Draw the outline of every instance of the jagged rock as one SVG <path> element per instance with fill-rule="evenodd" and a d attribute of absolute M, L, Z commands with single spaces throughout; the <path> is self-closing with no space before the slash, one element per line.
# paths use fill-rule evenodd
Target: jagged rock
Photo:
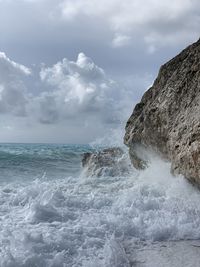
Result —
<path fill-rule="evenodd" d="M 82 166 L 84 167 L 86 175 L 89 176 L 111 176 L 124 175 L 129 173 L 131 168 L 130 163 L 128 159 L 127 153 L 126 153 L 120 148 L 108 148 L 101 151 L 95 152 L 88 152 L 83 154 L 82 162 Z"/>
<path fill-rule="evenodd" d="M 178 55 L 162 66 L 156 79 L 153 85 L 143 96 L 140 103 L 136 105 L 133 112 L 126 125 L 126 133 L 124 139 L 125 144 L 129 146 L 130 154 L 133 164 L 140 169 L 145 163 L 142 156 L 138 153 L 136 147 L 143 147 L 155 151 L 171 162 L 171 168 L 173 173 L 178 174 L 182 174 L 191 181 L 200 184 L 200 40 L 185 49 Z M 135 157 L 141 159 L 141 165 L 134 164 Z"/>

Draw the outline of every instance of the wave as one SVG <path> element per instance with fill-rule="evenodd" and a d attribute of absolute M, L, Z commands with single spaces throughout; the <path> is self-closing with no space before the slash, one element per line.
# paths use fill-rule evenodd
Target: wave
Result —
<path fill-rule="evenodd" d="M 77 175 L 80 171 L 82 155 L 85 151 L 90 151 L 93 149 L 89 146 L 75 145 L 60 145 L 38 144 L 0 144 L 0 182 L 4 182 L 13 181 L 17 179 L 27 180 L 31 180 L 35 178 L 39 177 L 46 173 L 46 178 L 55 178 L 64 177 L 72 175 Z"/>
<path fill-rule="evenodd" d="M 28 144 L 18 145 L 20 144 L 12 145 L 8 144 L 10 145 L 0 145 L 0 159 L 2 160 L 6 160 L 10 158 L 15 159 L 15 158 L 24 159 L 44 159 L 55 160 L 70 159 L 73 157 L 79 156 L 80 154 L 86 152 L 84 151 L 92 150 L 92 148 L 88 146 L 68 145 L 42 145 L 34 144 L 32 145 Z"/>
<path fill-rule="evenodd" d="M 200 239 L 200 196 L 199 191 L 186 181 L 182 176 L 174 177 L 170 174 L 170 165 L 157 158 L 153 158 L 147 169 L 143 171 L 138 171 L 132 168 L 122 176 L 121 169 L 116 171 L 114 176 L 110 168 L 96 171 L 92 163 L 91 175 L 85 176 L 85 169 L 81 173 L 80 163 L 83 152 L 93 151 L 99 148 L 93 148 L 86 146 L 61 146 L 40 145 L 26 146 L 19 148 L 10 146 L 0 148 L 0 158 L 1 174 L 4 183 L 0 183 L 0 223 L 1 227 L 0 244 L 0 267 L 7 267 L 70 267 L 74 266 L 97 267 L 128 267 L 133 266 L 130 262 L 133 255 L 128 254 L 127 251 L 135 251 L 138 244 L 193 239 Z M 19 173 L 29 177 L 25 180 L 21 180 L 17 177 Z M 5 179 L 4 174 L 14 177 L 12 181 Z M 33 174 L 40 174 L 39 178 L 31 178 Z M 126 161 L 129 167 L 128 157 L 124 157 Z M 16 164 L 17 160 L 22 164 Z M 56 161 L 50 160 L 55 157 Z M 64 159 L 70 157 L 69 161 Z M 49 179 L 50 174 L 53 178 Z"/>
<path fill-rule="evenodd" d="M 169 164 L 156 159 L 145 171 L 141 172 L 134 170 L 130 176 L 120 177 L 103 176 L 97 177 L 86 177 L 82 176 L 70 177 L 59 180 L 48 180 L 40 179 L 27 183 L 11 183 L 0 187 L 0 221 L 2 230 L 0 240 L 0 267 L 28 267 L 33 266 L 44 267 L 51 266 L 68 267 L 75 266 L 100 267 L 107 266 L 111 267 L 122 266 L 130 267 L 129 256 L 125 253 L 130 246 L 134 247 L 137 242 L 148 242 L 174 240 L 200 239 L 200 197 L 199 192 L 182 177 L 171 177 Z"/>

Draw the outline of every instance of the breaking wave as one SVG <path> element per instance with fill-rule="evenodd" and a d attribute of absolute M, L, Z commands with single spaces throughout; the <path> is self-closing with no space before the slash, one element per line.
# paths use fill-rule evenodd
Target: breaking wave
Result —
<path fill-rule="evenodd" d="M 148 169 L 140 172 L 133 169 L 129 175 L 123 176 L 103 176 L 97 177 L 93 176 L 87 177 L 80 174 L 80 161 L 82 152 L 87 151 L 86 147 L 80 148 L 78 153 L 76 148 L 70 148 L 79 156 L 72 163 L 79 171 L 72 173 L 69 169 L 65 169 L 65 176 L 60 175 L 59 167 L 50 178 L 44 175 L 39 178 L 13 179 L 5 182 L 1 176 L 0 195 L 0 225 L 1 229 L 0 242 L 0 267 L 70 267 L 74 266 L 97 267 L 127 267 L 131 266 L 127 249 L 130 244 L 134 247 L 137 242 L 144 242 L 175 240 L 200 239 L 200 193 L 182 177 L 173 177 L 170 173 L 170 168 L 169 164 L 158 159 L 154 159 Z M 62 161 L 63 166 L 67 163 Z M 15 176 L 14 169 L 12 175 Z"/>

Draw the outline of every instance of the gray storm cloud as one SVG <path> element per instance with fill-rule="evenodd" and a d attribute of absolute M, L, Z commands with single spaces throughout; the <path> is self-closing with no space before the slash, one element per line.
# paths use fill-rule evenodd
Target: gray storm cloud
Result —
<path fill-rule="evenodd" d="M 200 2 L 197 0 L 177 0 L 170 2 L 167 0 L 123 0 L 125 1 L 117 0 L 102 1 L 96 0 L 60 0 L 56 1 L 50 0 L 28 0 L 18 1 L 11 0 L 7 1 L 0 1 L 0 30 L 6 42 L 20 43 L 22 37 L 24 42 L 22 46 L 36 44 L 36 47 L 41 44 L 49 44 L 46 47 L 46 53 L 50 53 L 53 44 L 60 47 L 64 44 L 72 51 L 77 48 L 78 44 L 90 47 L 91 43 L 95 44 L 98 48 L 98 42 L 101 46 L 108 45 L 116 49 L 123 47 L 132 47 L 136 44 L 144 45 L 148 53 L 154 53 L 162 47 L 167 47 L 189 42 L 193 41 L 198 38 L 199 32 Z M 125 50 L 122 54 L 126 54 Z"/>
<path fill-rule="evenodd" d="M 83 16 L 91 19 L 96 18 L 105 21 L 113 34 L 112 40 L 112 44 L 115 48 L 129 45 L 135 41 L 135 37 L 142 37 L 147 46 L 148 52 L 153 53 L 159 46 L 167 46 L 179 43 L 186 39 L 190 40 L 199 34 L 199 14 L 200 2 L 197 0 L 178 0 L 170 2 L 165 0 L 162 1 L 158 0 L 127 0 L 123 1 L 117 0 L 103 1 L 95 0 L 88 0 L 84 1 L 80 0 L 75 1 L 71 0 L 63 0 L 65 1 L 60 1 L 59 10 L 62 15 L 62 18 L 71 21 Z"/>

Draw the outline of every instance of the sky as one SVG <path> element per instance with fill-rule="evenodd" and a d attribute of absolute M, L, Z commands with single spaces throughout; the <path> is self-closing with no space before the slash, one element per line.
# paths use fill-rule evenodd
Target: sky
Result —
<path fill-rule="evenodd" d="M 0 0 L 0 142 L 92 143 L 111 142 L 120 138 L 122 140 L 125 124 L 135 105 L 140 99 L 145 91 L 151 86 L 158 73 L 160 66 L 181 51 L 185 47 L 199 39 L 200 27 L 200 0 L 194 0 L 108 0 Z"/>

